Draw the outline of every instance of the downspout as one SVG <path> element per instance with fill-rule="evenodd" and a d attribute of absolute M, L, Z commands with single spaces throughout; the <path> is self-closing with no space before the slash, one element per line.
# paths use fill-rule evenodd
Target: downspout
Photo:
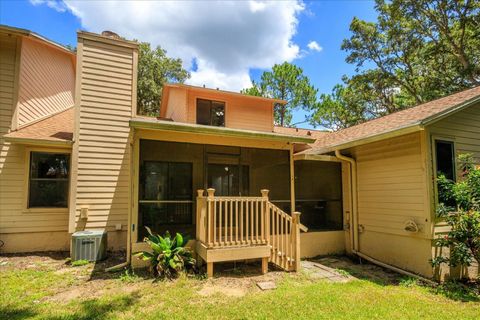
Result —
<path fill-rule="evenodd" d="M 350 222 L 350 236 L 352 252 L 357 253 L 359 249 L 358 232 L 358 217 L 357 210 L 358 206 L 357 191 L 357 168 L 355 159 L 342 155 L 339 150 L 335 150 L 335 156 L 339 159 L 350 163 L 351 170 L 350 171 L 350 181 L 351 179 L 350 187 L 351 199 Z"/>
<path fill-rule="evenodd" d="M 359 246 L 358 229 L 358 206 L 357 183 L 357 167 L 356 160 L 352 158 L 345 156 L 341 154 L 340 150 L 335 150 L 335 156 L 339 159 L 350 163 L 351 167 L 351 208 L 350 212 L 351 230 L 351 235 L 352 253 L 372 263 L 385 268 L 407 276 L 412 277 L 429 284 L 433 286 L 437 286 L 437 283 L 433 281 L 418 275 L 399 268 L 382 262 L 360 252 Z"/>

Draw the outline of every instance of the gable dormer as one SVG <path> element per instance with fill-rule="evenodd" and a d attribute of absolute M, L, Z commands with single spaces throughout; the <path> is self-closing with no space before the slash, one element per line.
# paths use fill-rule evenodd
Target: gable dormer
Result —
<path fill-rule="evenodd" d="M 273 132 L 274 118 L 273 110 L 276 103 L 286 103 L 281 100 L 271 99 L 260 97 L 246 95 L 238 93 L 180 84 L 166 84 L 163 88 L 163 95 L 160 112 L 160 117 L 178 122 L 212 126 L 219 126 L 228 128 L 252 130 L 257 131 Z"/>

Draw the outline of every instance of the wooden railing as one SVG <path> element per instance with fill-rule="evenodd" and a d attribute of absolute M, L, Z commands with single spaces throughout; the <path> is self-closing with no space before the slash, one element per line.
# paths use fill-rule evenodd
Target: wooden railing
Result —
<path fill-rule="evenodd" d="M 295 212 L 290 216 L 269 201 L 268 190 L 261 190 L 261 197 L 234 197 L 214 196 L 215 189 L 208 189 L 206 197 L 203 190 L 198 190 L 197 203 L 197 240 L 203 243 L 208 249 L 213 249 L 244 246 L 270 245 L 271 249 L 270 263 L 271 262 L 286 270 L 298 270 L 300 258 L 300 223 L 299 219 L 300 213 Z"/>

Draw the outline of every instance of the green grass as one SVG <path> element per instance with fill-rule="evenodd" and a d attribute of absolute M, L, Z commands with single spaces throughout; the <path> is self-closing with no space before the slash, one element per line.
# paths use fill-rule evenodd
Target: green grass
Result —
<path fill-rule="evenodd" d="M 277 282 L 278 288 L 272 291 L 261 292 L 252 290 L 243 297 L 231 297 L 220 294 L 209 296 L 202 296 L 197 292 L 209 281 L 200 277 L 183 278 L 173 281 L 153 281 L 125 271 L 117 273 L 113 279 L 79 280 L 78 268 L 72 268 L 75 272 L 62 273 L 40 266 L 38 270 L 26 270 L 8 269 L 0 271 L 0 319 L 140 319 L 145 320 L 156 319 L 310 319 L 477 319 L 480 314 L 479 297 L 455 288 L 433 289 L 421 286 L 411 279 L 403 279 L 399 285 L 387 285 L 366 280 L 356 280 L 346 283 L 333 283 L 319 280 L 314 282 L 301 275 L 286 274 Z M 85 288 L 85 296 L 65 301 L 51 301 L 53 295 L 61 296 L 66 291 L 79 286 Z M 90 289 L 96 281 L 102 281 L 102 294 Z"/>
<path fill-rule="evenodd" d="M 76 260 L 71 262 L 71 265 L 74 267 L 83 266 L 89 264 L 89 261 L 87 260 L 79 259 L 81 260 Z"/>

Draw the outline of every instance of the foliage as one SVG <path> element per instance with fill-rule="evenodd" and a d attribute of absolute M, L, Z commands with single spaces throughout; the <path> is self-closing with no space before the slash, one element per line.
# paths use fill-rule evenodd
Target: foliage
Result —
<path fill-rule="evenodd" d="M 276 64 L 272 67 L 272 71 L 266 71 L 262 74 L 260 83 L 252 82 L 252 87 L 242 90 L 242 93 L 250 95 L 267 97 L 270 98 L 285 100 L 287 104 L 276 104 L 274 110 L 275 123 L 281 126 L 287 126 L 291 124 L 292 115 L 292 111 L 299 108 L 309 110 L 315 107 L 317 91 L 310 82 L 309 78 L 303 73 L 303 69 L 287 62 L 280 64 Z"/>
<path fill-rule="evenodd" d="M 331 94 L 323 94 L 310 120 L 313 125 L 320 125 L 336 129 L 346 127 L 450 94 L 480 84 L 480 2 L 472 0 L 440 0 L 436 1 L 422 0 L 376 0 L 377 22 L 368 22 L 354 17 L 350 25 L 352 36 L 344 41 L 341 48 L 348 53 L 346 61 L 355 65 L 357 74 L 343 78 L 343 83 L 334 87 Z"/>
<path fill-rule="evenodd" d="M 459 158 L 459 164 L 463 171 L 462 176 L 457 182 L 448 181 L 443 175 L 438 181 L 439 185 L 439 205 L 437 209 L 437 215 L 445 220 L 449 226 L 450 230 L 447 235 L 436 239 L 434 243 L 437 247 L 450 247 L 450 257 L 439 256 L 432 260 L 432 264 L 435 266 L 445 263 L 451 266 L 463 265 L 468 266 L 475 260 L 480 263 L 480 169 L 475 168 L 473 164 L 473 159 L 471 155 L 463 155 Z M 453 200 L 455 208 L 445 205 L 445 202 Z"/>
<path fill-rule="evenodd" d="M 185 247 L 186 241 L 181 234 L 177 233 L 173 240 L 168 231 L 162 236 L 153 234 L 150 228 L 146 227 L 149 234 L 144 240 L 150 247 L 153 251 L 144 251 L 133 254 L 142 260 L 149 262 L 151 269 L 155 276 L 159 276 L 163 277 L 172 278 L 182 272 L 187 270 L 194 269 L 196 261 L 192 256 L 191 250 Z"/>
<path fill-rule="evenodd" d="M 150 43 L 144 42 L 139 44 L 138 67 L 137 102 L 137 110 L 138 114 L 153 116 L 159 116 L 159 111 L 163 84 L 171 82 L 175 82 L 182 83 L 191 76 L 189 72 L 183 69 L 181 59 L 168 58 L 165 50 L 158 46 L 152 50 Z"/>
<path fill-rule="evenodd" d="M 80 259 L 81 260 L 76 260 L 71 262 L 71 265 L 74 267 L 83 266 L 89 264 L 89 261 L 88 260 Z"/>

